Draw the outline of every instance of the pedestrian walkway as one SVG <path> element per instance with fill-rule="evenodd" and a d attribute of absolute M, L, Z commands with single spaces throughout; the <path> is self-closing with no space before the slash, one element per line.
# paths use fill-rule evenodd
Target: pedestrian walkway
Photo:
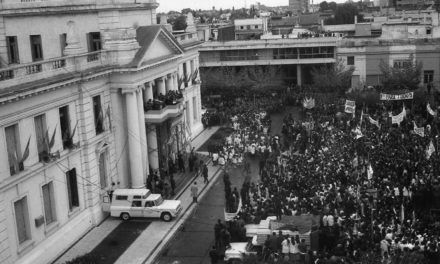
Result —
<path fill-rule="evenodd" d="M 181 200 L 183 209 L 181 215 L 176 219 L 170 222 L 165 222 L 158 220 L 131 220 L 134 221 L 152 221 L 134 241 L 130 241 L 130 245 L 119 245 L 127 248 L 117 259 L 114 263 L 126 264 L 131 263 L 135 264 L 140 263 L 153 263 L 162 249 L 168 243 L 190 215 L 197 205 L 192 203 L 192 198 L 190 194 L 190 187 L 195 180 L 199 189 L 199 198 L 201 200 L 214 183 L 216 178 L 221 174 L 221 168 L 217 166 L 215 167 L 208 163 L 208 175 L 209 183 L 204 185 L 202 176 L 195 178 L 192 177 L 188 178 L 188 182 L 181 188 L 177 189 L 176 199 Z M 85 255 L 91 252 L 98 247 L 105 247 L 105 243 L 101 243 L 123 222 L 117 218 L 109 217 L 98 226 L 94 228 L 59 258 L 53 263 L 58 264 L 62 264 L 79 256 Z M 192 142 L 192 146 L 197 149 L 217 131 L 219 127 L 214 127 L 200 133 Z M 103 258 L 101 263 L 98 258 L 98 263 L 108 264 Z M 112 250 L 111 243 L 110 244 L 108 250 Z"/>

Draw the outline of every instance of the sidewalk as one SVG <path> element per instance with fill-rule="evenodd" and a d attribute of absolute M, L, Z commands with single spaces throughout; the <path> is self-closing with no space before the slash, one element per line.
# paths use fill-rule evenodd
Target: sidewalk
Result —
<path fill-rule="evenodd" d="M 194 177 L 189 177 L 186 183 L 182 183 L 183 187 L 179 190 L 177 190 L 176 199 L 181 200 L 183 209 L 181 215 L 176 219 L 170 222 L 165 222 L 158 220 L 144 220 L 151 222 L 134 241 L 128 247 L 118 259 L 115 263 L 120 264 L 126 264 L 131 263 L 135 264 L 142 263 L 153 263 L 161 251 L 173 237 L 196 207 L 192 202 L 192 198 L 190 195 L 190 187 L 194 181 Z M 89 231 L 85 236 L 68 250 L 53 263 L 58 264 L 62 264 L 78 256 L 84 255 L 90 252 L 96 247 L 113 231 L 121 224 L 122 220 L 117 218 L 109 217 L 98 226 Z M 199 201 L 204 196 L 214 183 L 216 178 L 221 174 L 221 168 L 217 166 L 214 168 L 210 162 L 208 163 L 209 175 L 209 184 L 203 184 L 203 177 L 198 177 L 195 180 L 199 189 Z M 197 149 L 217 131 L 220 127 L 213 127 L 200 133 L 192 142 L 192 146 Z"/>

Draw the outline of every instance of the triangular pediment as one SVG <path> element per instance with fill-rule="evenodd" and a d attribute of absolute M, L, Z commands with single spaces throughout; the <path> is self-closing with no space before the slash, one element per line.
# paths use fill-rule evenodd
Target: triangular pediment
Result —
<path fill-rule="evenodd" d="M 167 31 L 162 27 L 158 25 L 154 25 L 156 26 L 141 27 L 137 29 L 137 39 L 141 48 L 139 50 L 136 55 L 133 63 L 138 67 L 139 67 L 153 63 L 183 54 L 183 49 L 180 45 L 176 40 L 172 34 Z"/>

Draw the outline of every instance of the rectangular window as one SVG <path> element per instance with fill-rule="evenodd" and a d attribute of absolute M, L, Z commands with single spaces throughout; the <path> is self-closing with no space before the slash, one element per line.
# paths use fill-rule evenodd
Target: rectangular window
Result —
<path fill-rule="evenodd" d="M 67 46 L 67 34 L 65 33 L 61 34 L 60 35 L 60 46 L 61 56 L 64 56 L 64 51 Z"/>
<path fill-rule="evenodd" d="M 43 115 L 36 116 L 34 119 L 36 136 L 37 142 L 37 146 L 39 158 L 39 161 L 43 161 L 47 157 L 49 153 L 49 149 L 48 134 L 46 123 L 46 118 L 45 114 L 41 114 Z"/>
<path fill-rule="evenodd" d="M 434 71 L 430 70 L 426 70 L 428 71 L 424 71 L 424 84 L 432 83 L 433 81 Z"/>
<path fill-rule="evenodd" d="M 118 195 L 117 195 L 115 199 L 118 200 L 127 200 L 128 198 L 128 196 Z"/>
<path fill-rule="evenodd" d="M 41 36 L 39 35 L 31 35 L 30 38 L 31 45 L 32 61 L 38 61 L 43 60 L 43 54 Z"/>
<path fill-rule="evenodd" d="M 394 69 L 395 68 L 401 69 L 409 66 L 411 62 L 408 60 L 394 60 L 393 65 Z"/>
<path fill-rule="evenodd" d="M 354 61 L 354 56 L 347 56 L 347 65 L 354 65 L 355 64 Z"/>
<path fill-rule="evenodd" d="M 79 207 L 79 203 L 78 190 L 76 173 L 76 169 L 75 168 L 71 170 L 66 172 L 66 180 L 68 192 L 69 208 L 71 212 L 74 208 Z"/>
<path fill-rule="evenodd" d="M 187 68 L 187 64 L 185 61 L 183 64 L 183 71 L 184 77 L 185 83 L 184 81 L 185 88 L 188 87 L 188 83 L 187 81 L 189 77 L 188 76 Z"/>
<path fill-rule="evenodd" d="M 53 184 L 52 182 L 51 182 L 43 186 L 42 189 L 43 196 L 44 208 L 45 221 L 46 225 L 48 225 L 56 221 L 55 199 L 54 197 Z"/>
<path fill-rule="evenodd" d="M 89 52 L 91 52 L 98 51 L 102 49 L 101 45 L 101 41 L 100 32 L 92 32 L 88 33 L 88 46 Z"/>
<path fill-rule="evenodd" d="M 31 239 L 30 229 L 29 216 L 28 210 L 27 199 L 28 198 L 24 197 L 23 198 L 19 200 L 14 203 L 14 210 L 15 214 L 16 224 L 18 239 L 19 244 L 23 244 L 22 243 Z"/>
<path fill-rule="evenodd" d="M 191 74 L 190 72 L 191 76 L 195 71 L 195 65 L 194 60 L 191 60 L 190 63 L 190 68 Z M 196 83 L 192 81 L 194 80 L 190 80 L 190 81 L 192 84 Z"/>
<path fill-rule="evenodd" d="M 17 37 L 15 36 L 8 36 L 6 37 L 8 56 L 9 64 L 19 63 L 19 57 L 18 48 Z"/>
<path fill-rule="evenodd" d="M 101 103 L 101 99 L 100 95 L 92 97 L 93 103 L 94 118 L 95 124 L 95 130 L 97 135 L 103 132 L 104 131 L 103 122 L 104 117 L 103 115 Z"/>
<path fill-rule="evenodd" d="M 21 161 L 20 141 L 19 136 L 18 125 L 16 124 L 5 128 L 6 143 L 7 147 L 8 158 L 10 169 L 10 174 L 13 175 L 24 169 L 22 164 Z"/>
<path fill-rule="evenodd" d="M 63 143 L 63 149 L 68 149 L 72 147 L 71 133 L 69 111 L 69 105 L 59 108 L 59 114 L 61 131 Z"/>
<path fill-rule="evenodd" d="M 195 97 L 193 97 L 193 119 L 196 120 L 197 120 L 197 98 Z"/>

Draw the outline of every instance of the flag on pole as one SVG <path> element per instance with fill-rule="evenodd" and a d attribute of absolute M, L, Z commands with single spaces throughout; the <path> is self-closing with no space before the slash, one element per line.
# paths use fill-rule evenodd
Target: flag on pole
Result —
<path fill-rule="evenodd" d="M 363 108 L 361 111 L 360 124 L 361 127 L 363 120 L 363 114 L 364 116 L 363 112 Z"/>
<path fill-rule="evenodd" d="M 424 137 L 425 136 L 424 131 L 424 127 L 417 127 L 416 123 L 414 122 L 416 121 L 413 121 L 414 129 L 414 133 L 422 137 Z"/>
<path fill-rule="evenodd" d="M 380 127 L 379 122 L 376 120 L 375 120 L 369 116 L 368 119 L 370 123 L 376 125 L 379 129 Z"/>
<path fill-rule="evenodd" d="M 431 140 L 429 145 L 426 151 L 427 157 L 428 160 L 431 156 L 434 151 L 435 153 L 435 148 L 433 143 L 432 140 Z"/>
<path fill-rule="evenodd" d="M 368 180 L 371 180 L 373 176 L 373 169 L 370 163 L 368 166 L 367 172 L 367 176 Z"/>
<path fill-rule="evenodd" d="M 303 103 L 303 107 L 307 109 L 311 109 L 315 107 L 315 99 L 313 98 L 304 98 Z"/>
<path fill-rule="evenodd" d="M 57 126 L 56 124 L 56 128 L 55 126 L 54 131 L 52 135 L 51 139 L 49 143 L 49 151 L 50 153 L 50 148 L 51 150 L 54 145 L 55 141 L 56 130 Z"/>
<path fill-rule="evenodd" d="M 429 103 L 427 103 L 427 110 L 429 113 L 430 114 L 433 116 L 435 116 L 437 114 L 436 111 L 435 111 L 431 108 Z"/>
<path fill-rule="evenodd" d="M 362 131 L 361 130 L 359 126 L 358 125 L 354 131 L 353 131 L 355 134 L 356 135 L 355 138 L 358 139 L 362 137 L 363 137 Z"/>
<path fill-rule="evenodd" d="M 31 136 L 30 135 L 24 151 L 23 154 L 21 161 L 22 162 L 23 162 L 28 158 L 29 154 L 29 148 Z"/>
<path fill-rule="evenodd" d="M 113 129 L 112 128 L 111 117 L 110 107 L 110 104 L 109 104 L 106 111 L 106 115 L 108 119 L 109 130 Z"/>
<path fill-rule="evenodd" d="M 404 206 L 402 202 L 401 206 L 400 215 L 401 225 L 404 221 L 405 215 L 404 210 Z"/>
<path fill-rule="evenodd" d="M 79 120 L 77 120 L 77 121 L 74 128 L 70 137 L 70 140 L 72 140 L 76 132 L 77 127 Z"/>

